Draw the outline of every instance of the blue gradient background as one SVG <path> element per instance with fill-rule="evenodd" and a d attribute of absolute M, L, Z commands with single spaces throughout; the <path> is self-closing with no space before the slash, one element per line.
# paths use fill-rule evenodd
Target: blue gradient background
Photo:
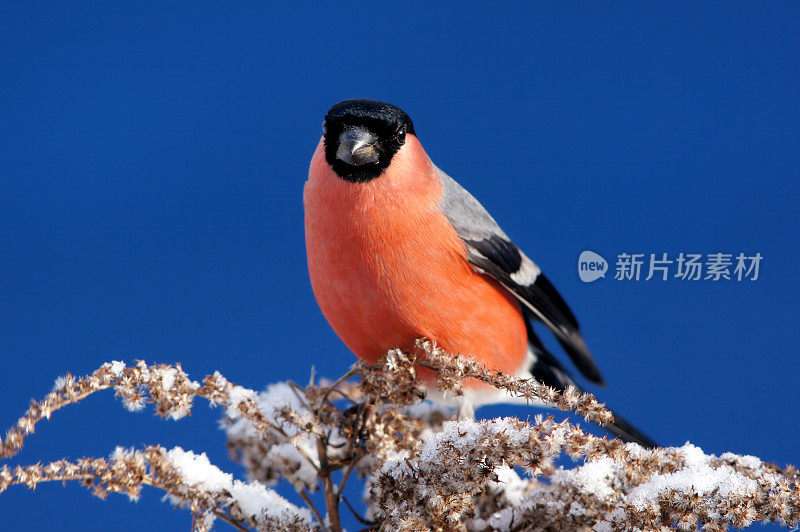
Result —
<path fill-rule="evenodd" d="M 366 97 L 390 101 L 408 111 L 431 158 L 478 197 L 516 242 L 539 263 L 573 308 L 610 385 L 598 394 L 664 444 L 696 443 L 709 452 L 747 452 L 780 463 L 800 463 L 798 417 L 798 221 L 800 8 L 797 3 L 534 3 L 527 7 L 435 7 L 425 3 L 390 8 L 380 3 L 287 4 L 115 2 L 79 3 L 0 3 L 0 426 L 11 426 L 33 397 L 42 397 L 62 373 L 85 374 L 109 359 L 181 362 L 193 378 L 218 370 L 234 381 L 254 389 L 279 380 L 307 381 L 312 364 L 320 375 L 338 376 L 354 361 L 316 307 L 306 274 L 301 190 L 326 109 L 343 98 Z M 107 392 L 63 411 L 39 428 L 12 464 L 109 453 L 117 444 L 140 446 L 156 442 L 204 451 L 226 470 L 242 473 L 227 457 L 215 411 L 200 403 L 189 420 L 160 422 L 150 411 L 130 415 Z M 191 517 L 159 501 L 161 493 L 147 489 L 136 506 L 119 495 L 100 502 L 78 486 L 14 487 L 0 496 L 0 510 L 6 530 L 187 530 Z M 612 259 L 618 252 L 760 252 L 765 259 L 757 282 L 579 282 L 576 258 L 586 248 Z M 490 407 L 482 415 L 529 414 L 525 409 Z"/>

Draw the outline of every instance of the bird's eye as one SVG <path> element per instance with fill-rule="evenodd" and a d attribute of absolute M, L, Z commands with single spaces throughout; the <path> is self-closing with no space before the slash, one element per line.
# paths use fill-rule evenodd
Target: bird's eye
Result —
<path fill-rule="evenodd" d="M 397 131 L 395 136 L 398 142 L 402 144 L 405 140 L 406 135 L 406 131 L 405 127 L 402 127 Z"/>
<path fill-rule="evenodd" d="M 323 122 L 322 127 L 323 134 L 325 135 L 327 132 L 326 122 Z"/>

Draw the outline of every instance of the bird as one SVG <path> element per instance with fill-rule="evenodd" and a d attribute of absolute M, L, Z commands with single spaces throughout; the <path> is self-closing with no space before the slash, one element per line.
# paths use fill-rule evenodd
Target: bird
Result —
<path fill-rule="evenodd" d="M 375 364 L 389 349 L 413 350 L 416 341 L 423 337 L 447 352 L 469 356 L 493 370 L 537 380 L 560 391 L 577 384 L 572 372 L 543 345 L 532 324 L 542 324 L 555 338 L 577 369 L 591 383 L 605 387 L 604 379 L 581 334 L 576 317 L 539 267 L 514 244 L 478 200 L 432 162 L 419 140 L 410 116 L 393 104 L 367 99 L 348 99 L 333 105 L 324 117 L 323 134 L 312 157 L 303 192 L 305 236 L 309 276 L 316 301 L 329 324 L 346 346 L 361 360 Z M 509 402 L 509 395 L 480 385 L 465 391 L 458 405 L 464 417 L 470 417 L 473 407 L 496 402 Z M 652 448 L 658 444 L 614 412 L 614 421 L 603 427 L 624 440 Z M 420 367 L 416 377 L 432 391 L 436 373 Z"/>

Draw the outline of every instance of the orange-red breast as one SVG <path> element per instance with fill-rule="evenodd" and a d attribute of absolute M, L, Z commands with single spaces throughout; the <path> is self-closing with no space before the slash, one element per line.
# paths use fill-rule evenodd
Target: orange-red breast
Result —
<path fill-rule="evenodd" d="M 373 362 L 392 348 L 412 349 L 417 338 L 428 338 L 446 351 L 474 357 L 491 369 L 524 376 L 532 376 L 560 390 L 574 383 L 564 366 L 546 350 L 534 332 L 530 321 L 540 322 L 549 329 L 584 376 L 596 385 L 605 383 L 584 342 L 576 320 L 566 303 L 532 260 L 520 251 L 473 196 L 432 163 L 416 136 L 413 124 L 407 113 L 388 103 L 358 99 L 334 104 L 325 117 L 324 134 L 314 153 L 304 191 L 306 244 L 311 284 L 320 308 L 336 333 L 359 358 Z M 606 427 L 625 439 L 652 446 L 653 442 L 617 415 L 613 426 Z M 473 404 L 502 401 L 509 397 L 477 386 L 465 396 Z M 422 370 L 419 377 L 428 384 L 434 376 Z M 466 412 L 472 407 L 464 402 L 460 405 Z"/>

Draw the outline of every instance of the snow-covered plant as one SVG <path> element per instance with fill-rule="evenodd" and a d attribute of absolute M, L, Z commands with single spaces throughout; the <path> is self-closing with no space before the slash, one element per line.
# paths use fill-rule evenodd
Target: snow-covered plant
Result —
<path fill-rule="evenodd" d="M 459 395 L 463 379 L 476 379 L 521 397 L 541 401 L 599 423 L 609 423 L 613 415 L 591 395 L 571 388 L 563 393 L 538 383 L 491 372 L 470 359 L 445 353 L 423 340 L 414 354 L 391 350 L 380 365 L 357 365 L 339 380 L 300 387 L 292 383 L 274 383 L 261 393 L 236 386 L 216 372 L 199 382 L 190 380 L 180 366 L 107 363 L 86 378 L 62 377 L 47 397 L 34 403 L 0 443 L 0 459 L 15 456 L 39 421 L 95 392 L 113 388 L 128 409 L 136 410 L 151 402 L 159 415 L 176 419 L 188 414 L 196 397 L 224 407 L 223 423 L 231 456 L 245 466 L 248 478 L 242 481 L 212 465 L 204 453 L 152 446 L 139 449 L 116 448 L 108 456 L 0 469 L 0 493 L 17 483 L 33 488 L 42 481 L 78 481 L 99 497 L 121 492 L 136 500 L 144 485 L 163 490 L 174 505 L 191 510 L 193 531 L 207 531 L 219 518 L 239 530 L 342 530 L 341 508 L 343 488 L 354 473 L 365 479 L 365 513 L 356 517 L 369 530 L 641 530 L 690 529 L 722 530 L 764 520 L 795 528 L 800 522 L 800 476 L 794 467 L 782 469 L 750 456 L 708 455 L 694 445 L 648 450 L 634 444 L 594 436 L 566 421 L 540 416 L 527 423 L 511 417 L 476 421 L 455 420 L 453 413 L 422 401 L 424 394 L 415 384 L 419 365 L 438 371 L 443 394 Z M 306 504 L 305 509 L 289 503 L 271 488 L 280 478 L 288 481 Z M 556 459 L 566 454 L 578 463 L 570 470 L 556 465 Z M 325 505 L 314 505 L 310 492 L 322 491 Z"/>

